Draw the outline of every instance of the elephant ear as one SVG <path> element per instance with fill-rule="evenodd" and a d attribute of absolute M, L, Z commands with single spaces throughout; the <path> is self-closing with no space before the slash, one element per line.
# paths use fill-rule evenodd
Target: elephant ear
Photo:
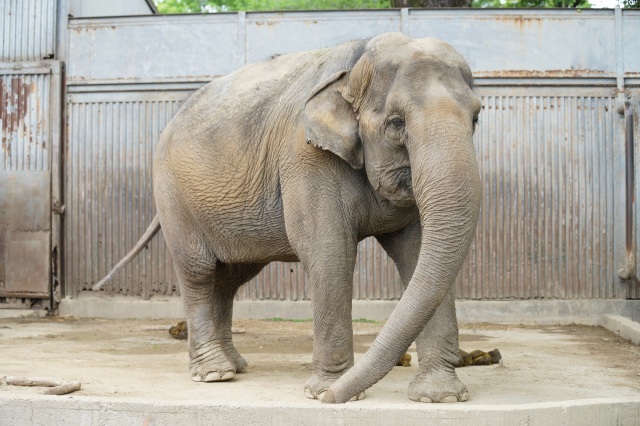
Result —
<path fill-rule="evenodd" d="M 346 90 L 348 75 L 348 71 L 342 71 L 333 75 L 314 89 L 305 106 L 304 113 L 305 130 L 307 143 L 332 152 L 346 161 L 355 169 L 361 169 L 364 165 L 364 154 L 362 144 L 358 132 L 358 122 L 352 104 L 346 100 L 343 94 Z"/>

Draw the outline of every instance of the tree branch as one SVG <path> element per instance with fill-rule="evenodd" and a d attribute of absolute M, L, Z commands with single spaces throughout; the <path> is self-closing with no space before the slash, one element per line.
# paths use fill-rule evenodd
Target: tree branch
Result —
<path fill-rule="evenodd" d="M 66 381 L 60 378 L 50 377 L 28 377 L 6 376 L 0 376 L 0 384 L 6 385 L 23 386 L 38 386 L 51 387 L 43 393 L 49 395 L 62 395 L 76 391 L 81 389 L 81 385 L 80 381 Z"/>

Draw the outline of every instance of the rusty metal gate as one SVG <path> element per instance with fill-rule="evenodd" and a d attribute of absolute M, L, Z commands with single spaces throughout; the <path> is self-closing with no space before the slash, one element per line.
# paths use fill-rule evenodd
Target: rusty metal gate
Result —
<path fill-rule="evenodd" d="M 60 240 L 60 218 L 54 211 L 60 212 L 60 191 L 61 187 L 60 150 L 62 91 L 62 63 L 54 60 L 55 44 L 56 0 L 46 0 L 37 2 L 8 0 L 3 3 L 4 12 L 0 18 L 0 33 L 4 35 L 0 49 L 0 127 L 2 132 L 0 144 L 0 307 L 52 309 L 54 298 L 58 298 L 58 261 L 61 253 Z"/>

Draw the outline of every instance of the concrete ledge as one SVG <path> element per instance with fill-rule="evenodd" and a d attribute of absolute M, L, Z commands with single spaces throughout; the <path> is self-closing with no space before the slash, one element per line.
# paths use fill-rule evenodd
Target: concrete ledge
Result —
<path fill-rule="evenodd" d="M 69 315 L 84 318 L 132 319 L 166 318 L 171 319 L 185 319 L 183 303 L 179 297 L 155 298 L 151 300 L 143 300 L 135 297 L 94 295 L 89 291 L 76 298 L 64 298 L 61 302 L 58 309 L 59 315 Z"/>
<path fill-rule="evenodd" d="M 628 318 L 617 315 L 603 315 L 603 326 L 613 333 L 615 333 L 637 345 L 640 345 L 640 323 L 632 321 Z"/>
<path fill-rule="evenodd" d="M 529 404 L 482 405 L 458 404 L 383 404 L 365 407 L 357 403 L 349 403 L 342 405 L 324 405 L 319 403 L 311 407 L 307 404 L 266 403 L 258 404 L 253 403 L 228 405 L 207 401 L 195 401 L 188 403 L 173 403 L 169 401 L 61 396 L 31 396 L 0 397 L 0 418 L 3 424 L 21 425 L 26 424 L 47 424 L 119 426 L 124 424 L 181 425 L 241 424 L 247 426 L 269 424 L 301 426 L 347 424 L 355 426 L 396 425 L 435 425 L 482 426 L 528 424 L 551 426 L 558 425 L 640 425 L 640 399 L 599 399 Z"/>
<path fill-rule="evenodd" d="M 603 315 L 609 314 L 624 316 L 635 320 L 640 319 L 640 300 L 605 300 L 579 299 L 577 300 L 543 300 L 511 301 L 474 301 L 462 300 L 456 301 L 457 314 L 459 322 L 468 323 L 486 322 L 497 324 L 550 325 L 567 325 L 571 324 L 592 325 L 602 325 Z"/>
<path fill-rule="evenodd" d="M 640 319 L 640 300 L 565 300 L 521 301 L 480 301 L 458 300 L 456 303 L 458 320 L 463 323 L 482 323 L 540 325 L 565 325 L 569 324 L 602 325 L 603 315 L 617 315 L 636 320 Z M 184 308 L 179 297 L 156 298 L 144 300 L 123 296 L 95 296 L 90 291 L 75 298 L 64 298 L 59 307 L 59 315 L 71 315 L 81 317 L 98 317 L 115 319 L 138 318 L 162 318 L 173 319 L 184 318 Z M 311 301 L 237 301 L 234 305 L 234 317 L 239 318 L 253 318 L 260 319 L 278 317 L 290 319 L 307 319 L 312 317 Z M 353 318 L 363 318 L 380 321 L 387 320 L 396 305 L 397 301 L 373 301 L 353 300 Z"/>

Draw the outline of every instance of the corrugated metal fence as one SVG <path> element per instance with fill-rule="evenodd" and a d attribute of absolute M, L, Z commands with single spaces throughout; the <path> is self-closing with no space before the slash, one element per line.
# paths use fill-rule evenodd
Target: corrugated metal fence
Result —
<path fill-rule="evenodd" d="M 475 141 L 481 167 L 484 196 L 478 234 L 456 285 L 457 297 L 472 299 L 592 298 L 640 297 L 635 285 L 620 281 L 616 273 L 624 261 L 624 121 L 617 111 L 619 91 L 631 95 L 637 111 L 640 61 L 634 46 L 640 46 L 640 12 L 596 10 L 401 10 L 384 11 L 267 13 L 79 19 L 70 20 L 68 71 L 68 119 L 66 160 L 65 287 L 68 296 L 90 288 L 137 240 L 155 214 L 150 174 L 152 152 L 160 132 L 188 94 L 204 83 L 246 63 L 293 51 L 323 47 L 388 31 L 401 31 L 414 37 L 435 36 L 452 43 L 469 61 L 476 77 L 483 108 Z M 157 237 L 106 291 L 147 297 L 177 293 L 176 281 L 163 240 Z M 354 284 L 354 299 L 399 299 L 403 290 L 394 266 L 374 239 L 361 242 Z M 239 292 L 239 299 L 310 299 L 310 290 L 299 264 L 273 263 Z"/>
<path fill-rule="evenodd" d="M 56 21 L 58 0 L 3 0 L 0 4 L 4 9 L 0 15 L 0 33 L 2 37 L 2 42 L 0 46 L 0 57 L 3 62 L 24 61 L 30 61 L 53 58 L 55 49 Z"/>
<path fill-rule="evenodd" d="M 0 0 L 0 128 L 1 132 L 0 147 L 0 307 L 50 308 L 51 304 L 51 289 L 57 285 L 57 261 L 60 250 L 60 219 L 52 217 L 52 205 L 58 203 L 60 194 L 60 150 L 62 94 L 61 63 L 56 60 L 58 0 Z"/>

